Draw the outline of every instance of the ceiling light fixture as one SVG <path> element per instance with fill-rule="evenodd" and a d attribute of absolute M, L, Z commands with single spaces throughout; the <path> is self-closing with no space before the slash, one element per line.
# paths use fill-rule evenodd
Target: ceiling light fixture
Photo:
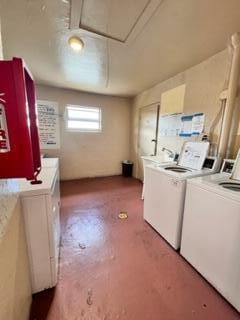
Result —
<path fill-rule="evenodd" d="M 78 51 L 78 52 L 82 50 L 84 46 L 84 42 L 78 37 L 77 36 L 73 36 L 69 38 L 68 42 L 70 46 L 74 51 Z"/>

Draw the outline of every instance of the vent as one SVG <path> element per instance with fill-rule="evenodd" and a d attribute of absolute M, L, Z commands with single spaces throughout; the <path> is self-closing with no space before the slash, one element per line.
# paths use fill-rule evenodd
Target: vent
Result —
<path fill-rule="evenodd" d="M 154 13 L 158 8 L 162 1 L 163 0 L 86 0 L 71 0 L 71 6 L 70 29 L 75 30 L 83 30 L 96 36 L 105 38 L 117 41 L 121 43 L 125 43 L 131 39 L 136 37 L 143 29 Z"/>

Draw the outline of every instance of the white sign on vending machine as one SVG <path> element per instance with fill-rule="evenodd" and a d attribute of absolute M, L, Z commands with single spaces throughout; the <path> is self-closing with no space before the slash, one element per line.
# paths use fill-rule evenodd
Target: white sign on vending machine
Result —
<path fill-rule="evenodd" d="M 5 153 L 10 151 L 10 147 L 8 131 L 6 117 L 4 104 L 5 102 L 6 101 L 2 98 L 4 94 L 0 94 L 0 153 Z"/>

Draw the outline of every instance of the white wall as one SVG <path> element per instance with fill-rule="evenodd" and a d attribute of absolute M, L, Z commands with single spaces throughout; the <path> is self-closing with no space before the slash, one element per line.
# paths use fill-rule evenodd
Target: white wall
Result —
<path fill-rule="evenodd" d="M 61 89 L 48 86 L 37 85 L 37 98 L 43 100 L 58 101 L 60 110 L 61 136 L 61 145 L 60 150 L 42 150 L 45 154 L 60 156 L 60 172 L 62 180 L 99 176 L 116 175 L 121 173 L 121 161 L 130 157 L 130 136 L 131 114 L 131 100 L 129 99 L 94 94 L 90 94 L 72 90 Z M 72 104 L 88 106 L 97 106 L 102 108 L 102 133 L 66 132 L 63 115 L 67 104 Z"/>
<path fill-rule="evenodd" d="M 134 100 L 132 123 L 133 128 L 132 133 L 132 158 L 138 165 L 136 167 L 135 174 L 137 177 L 141 177 L 141 171 L 140 160 L 138 154 L 139 115 L 140 108 L 157 101 L 161 101 L 161 94 L 166 91 L 183 84 L 187 85 L 186 87 L 183 111 L 184 113 L 204 112 L 206 116 L 206 131 L 207 133 L 212 122 L 216 117 L 220 109 L 219 96 L 222 90 L 226 88 L 229 69 L 231 59 L 227 50 L 224 50 L 199 64 L 165 81 L 160 83 L 136 96 Z M 175 149 L 179 151 L 184 140 L 181 138 L 165 138 L 158 141 L 159 145 L 158 151 L 162 145 L 163 146 Z M 219 125 L 213 135 L 213 141 L 216 142 L 219 131 Z M 237 145 L 233 153 L 235 154 L 237 149 Z M 236 108 L 240 106 L 237 104 Z"/>

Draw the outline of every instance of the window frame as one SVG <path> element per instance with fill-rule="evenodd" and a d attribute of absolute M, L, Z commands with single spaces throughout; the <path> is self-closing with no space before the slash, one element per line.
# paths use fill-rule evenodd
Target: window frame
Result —
<path fill-rule="evenodd" d="M 65 119 L 65 127 L 68 132 L 73 132 L 92 133 L 101 133 L 102 131 L 102 108 L 100 107 L 88 106 L 78 105 L 68 104 L 67 106 L 66 104 Z M 75 117 L 69 117 L 69 112 L 68 114 L 69 109 L 77 109 L 75 110 L 83 109 L 81 110 L 86 109 L 86 112 L 88 109 L 93 110 L 93 109 L 98 110 L 99 118 L 98 120 L 84 119 L 79 118 Z M 72 120 L 73 121 L 80 121 L 98 123 L 99 125 L 99 129 L 95 129 L 73 128 L 69 128 L 68 123 L 68 122 Z"/>

